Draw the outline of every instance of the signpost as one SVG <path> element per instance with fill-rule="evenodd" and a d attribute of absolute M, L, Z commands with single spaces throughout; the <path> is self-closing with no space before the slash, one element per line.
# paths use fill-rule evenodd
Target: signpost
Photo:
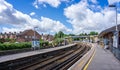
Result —
<path fill-rule="evenodd" d="M 32 49 L 33 47 L 35 51 L 36 48 L 39 48 L 39 42 L 40 44 L 39 39 L 37 39 L 35 32 L 36 34 L 35 29 L 36 28 L 38 27 L 34 27 L 34 38 L 32 40 Z"/>
<path fill-rule="evenodd" d="M 39 48 L 40 44 L 39 46 L 40 43 L 39 40 L 36 39 L 35 41 L 33 38 L 32 43 L 32 48 L 37 49 L 35 48 Z"/>

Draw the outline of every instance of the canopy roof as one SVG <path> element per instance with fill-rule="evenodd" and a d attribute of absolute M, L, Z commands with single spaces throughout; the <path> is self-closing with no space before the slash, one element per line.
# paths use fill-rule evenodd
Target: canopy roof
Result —
<path fill-rule="evenodd" d="M 104 35 L 109 33 L 112 32 L 116 31 L 116 27 L 117 26 L 113 26 L 113 27 L 107 29 L 103 31 L 99 34 L 99 37 L 105 36 Z M 120 23 L 117 27 L 118 27 L 118 31 L 120 31 Z"/>

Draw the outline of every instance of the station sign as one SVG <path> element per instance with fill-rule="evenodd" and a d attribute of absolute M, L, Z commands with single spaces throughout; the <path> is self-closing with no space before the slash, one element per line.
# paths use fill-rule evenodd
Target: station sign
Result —
<path fill-rule="evenodd" d="M 41 46 L 39 45 L 40 43 L 38 39 L 33 39 L 32 42 L 32 46 L 33 48 L 37 48 Z"/>

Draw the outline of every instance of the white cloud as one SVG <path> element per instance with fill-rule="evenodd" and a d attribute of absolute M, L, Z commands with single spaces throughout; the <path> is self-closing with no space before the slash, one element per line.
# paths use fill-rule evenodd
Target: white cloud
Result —
<path fill-rule="evenodd" d="M 74 33 L 78 34 L 83 31 L 88 31 L 88 32 L 92 30 L 93 32 L 93 30 L 100 31 L 110 27 L 114 25 L 115 25 L 115 11 L 111 10 L 110 10 L 106 8 L 104 9 L 105 10 L 101 9 L 101 12 L 94 12 L 89 8 L 87 7 L 91 6 L 86 2 L 88 1 L 81 1 L 77 4 L 74 4 L 64 9 L 64 15 L 68 18 L 68 22 L 72 24 Z M 33 28 L 38 25 L 40 32 L 48 32 L 46 31 L 52 32 L 56 32 L 60 31 L 69 32 L 72 30 L 70 29 L 69 29 L 59 21 L 55 20 L 45 17 L 43 17 L 41 16 L 40 20 L 32 18 L 28 15 L 21 12 L 13 8 L 13 6 L 5 1 L 6 0 L 0 0 L 0 24 L 4 24 L 5 23 L 13 25 L 13 27 L 12 28 L 4 27 L 2 29 L 3 33 L 4 32 L 8 31 L 7 32 L 11 31 L 11 32 L 15 31 L 19 31 Z M 118 24 L 120 24 L 120 15 L 118 12 Z M 59 0 L 60 2 L 65 0 Z M 46 5 L 45 2 L 44 5 Z M 58 7 L 60 4 L 57 6 Z"/>
<path fill-rule="evenodd" d="M 113 4 L 117 2 L 120 2 L 120 0 L 108 0 L 109 5 L 110 4 Z"/>
<path fill-rule="evenodd" d="M 31 12 L 30 15 L 30 16 L 34 16 L 35 14 L 35 12 Z"/>
<path fill-rule="evenodd" d="M 103 10 L 100 11 L 102 12 L 93 12 L 90 8 L 89 10 L 89 5 L 88 3 L 84 1 L 81 1 L 77 4 L 75 4 L 68 7 L 64 9 L 64 14 L 68 19 L 68 20 L 72 25 L 74 29 L 73 31 L 78 34 L 82 31 L 87 31 L 85 32 L 94 31 L 101 31 L 114 25 L 115 25 L 115 11 L 107 9 L 107 8 Z M 120 18 L 120 14 L 118 14 L 118 18 Z M 120 21 L 120 19 L 117 20 Z"/>
<path fill-rule="evenodd" d="M 34 6 L 37 10 L 39 8 L 38 5 L 34 5 Z"/>
<path fill-rule="evenodd" d="M 41 31 L 43 32 L 50 31 L 54 32 L 63 31 L 69 31 L 69 29 L 59 21 L 53 20 L 49 18 L 45 17 L 41 17 L 41 18 L 40 20 L 32 18 L 28 15 L 21 12 L 13 8 L 13 6 L 5 1 L 6 0 L 0 0 L 0 8 L 1 6 L 0 11 L 0 24 L 10 24 L 14 27 L 10 28 L 6 27 L 2 27 L 2 32 L 6 32 L 11 31 L 9 32 L 18 31 L 16 32 L 21 31 L 28 29 L 32 29 L 36 26 L 40 27 L 39 28 L 40 33 Z M 32 12 L 31 15 L 33 15 L 36 13 Z"/>
<path fill-rule="evenodd" d="M 12 5 L 3 0 L 1 0 L 0 3 L 0 8 L 1 6 L 0 11 L 0 23 L 5 23 L 16 24 L 20 24 L 29 23 L 28 20 L 31 19 L 30 16 L 26 15 L 28 14 L 23 14 L 23 13 L 19 11 L 14 9 Z"/>
<path fill-rule="evenodd" d="M 3 27 L 3 32 L 12 32 L 17 31 L 17 32 L 26 30 L 27 29 L 32 29 L 36 26 L 39 28 L 37 30 L 41 32 L 49 32 L 47 31 L 55 33 L 56 32 L 61 31 L 66 32 L 70 32 L 71 30 L 66 27 L 65 28 L 65 24 L 64 26 L 60 21 L 56 21 L 49 18 L 43 17 L 42 16 L 40 21 L 36 19 L 33 19 L 32 23 L 33 22 L 35 23 L 33 24 L 34 23 L 28 24 L 27 24 L 15 26 L 15 28 L 11 28 Z"/>
<path fill-rule="evenodd" d="M 20 29 L 12 28 L 3 27 L 2 29 L 4 30 L 1 32 L 8 32 L 6 33 L 11 32 L 20 32 L 21 30 Z"/>
<path fill-rule="evenodd" d="M 97 0 L 90 0 L 92 3 L 97 4 L 98 3 Z"/>
<path fill-rule="evenodd" d="M 36 20 L 34 20 L 35 26 L 38 26 L 40 30 L 43 32 L 50 31 L 50 32 L 58 32 L 59 31 L 69 32 L 70 31 L 70 29 L 68 29 L 65 27 L 65 25 L 62 24 L 60 21 L 53 20 L 49 18 L 46 18 L 46 17 L 41 17 L 41 19 L 40 22 Z M 39 25 L 40 23 L 41 25 Z M 38 25 L 39 25 L 39 26 Z"/>
<path fill-rule="evenodd" d="M 35 0 L 34 4 L 33 2 L 33 7 L 34 5 L 37 9 L 38 7 L 38 5 L 43 5 L 43 7 L 46 7 L 46 4 L 48 4 L 53 7 L 57 8 L 61 3 L 62 2 L 69 2 L 69 0 Z"/>

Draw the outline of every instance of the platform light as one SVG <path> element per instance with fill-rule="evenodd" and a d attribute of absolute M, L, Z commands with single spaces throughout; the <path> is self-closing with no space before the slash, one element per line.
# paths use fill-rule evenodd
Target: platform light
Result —
<path fill-rule="evenodd" d="M 114 47 L 118 48 L 118 35 L 119 37 L 118 33 L 119 35 L 118 28 L 117 24 L 118 26 L 117 21 L 117 6 L 115 5 L 109 5 L 109 7 L 111 7 L 115 8 L 116 12 L 116 32 L 114 34 L 116 37 L 116 46 Z"/>

